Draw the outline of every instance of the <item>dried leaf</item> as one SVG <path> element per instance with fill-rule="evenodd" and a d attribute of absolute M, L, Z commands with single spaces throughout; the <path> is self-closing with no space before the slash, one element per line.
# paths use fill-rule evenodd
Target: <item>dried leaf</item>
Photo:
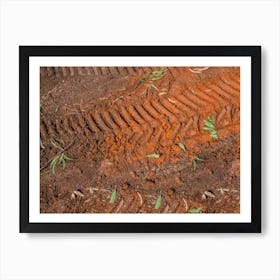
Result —
<path fill-rule="evenodd" d="M 155 85 L 151 83 L 150 85 L 149 83 L 149 87 L 152 88 L 156 89 L 158 92 L 159 90 Z"/>
<path fill-rule="evenodd" d="M 121 96 L 112 101 L 112 104 L 116 102 L 121 99 L 123 99 L 123 96 Z"/>
<path fill-rule="evenodd" d="M 205 191 L 204 194 L 208 197 L 215 198 L 215 196 L 213 192 L 209 191 Z"/>
<path fill-rule="evenodd" d="M 182 198 L 185 204 L 185 211 L 187 212 L 189 208 L 187 201 L 183 198 Z"/>
<path fill-rule="evenodd" d="M 138 192 L 136 192 L 140 199 L 140 205 L 141 207 L 143 203 L 143 199 L 140 193 Z"/>
<path fill-rule="evenodd" d="M 84 197 L 84 194 L 79 190 L 77 190 L 73 192 L 76 196 Z"/>
<path fill-rule="evenodd" d="M 178 103 L 170 98 L 167 98 L 171 103 L 175 104 Z"/>
<path fill-rule="evenodd" d="M 90 187 L 89 186 L 89 190 L 92 195 L 94 192 L 94 191 L 98 191 L 99 189 L 98 188 Z"/>

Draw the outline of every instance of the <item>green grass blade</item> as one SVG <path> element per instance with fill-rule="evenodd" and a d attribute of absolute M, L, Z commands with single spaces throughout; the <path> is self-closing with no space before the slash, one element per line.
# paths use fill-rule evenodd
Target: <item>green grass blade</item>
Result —
<path fill-rule="evenodd" d="M 159 195 L 156 202 L 155 207 L 155 209 L 159 209 L 160 206 L 162 201 L 162 197 L 163 196 Z"/>
<path fill-rule="evenodd" d="M 163 74 L 164 74 L 165 71 L 167 71 L 167 67 L 164 67 L 160 69 L 159 72 Z"/>
<path fill-rule="evenodd" d="M 66 162 L 64 158 L 62 158 L 62 161 L 63 169 L 65 169 Z"/>
<path fill-rule="evenodd" d="M 117 190 L 115 189 L 112 194 L 110 200 L 109 204 L 110 202 L 110 204 L 114 203 L 115 200 L 117 195 Z"/>
<path fill-rule="evenodd" d="M 64 157 L 64 153 L 61 153 L 59 157 L 59 163 L 62 163 L 62 161 Z"/>
<path fill-rule="evenodd" d="M 195 172 L 197 165 L 196 159 L 193 160 L 193 166 Z"/>
<path fill-rule="evenodd" d="M 204 121 L 205 125 L 209 127 L 214 128 L 214 124 L 212 122 L 205 120 Z"/>
<path fill-rule="evenodd" d="M 43 149 L 45 149 L 45 146 L 44 146 L 42 141 L 40 137 L 40 147 Z"/>
<path fill-rule="evenodd" d="M 190 213 L 202 213 L 202 209 L 203 210 L 201 207 L 197 208 L 193 207 L 190 209 Z"/>
<path fill-rule="evenodd" d="M 157 77 L 155 77 L 151 78 L 152 81 L 156 81 L 161 79 L 163 77 L 161 76 Z"/>
<path fill-rule="evenodd" d="M 58 155 L 54 157 L 50 165 L 51 170 L 54 175 L 55 173 L 55 167 L 60 158 L 60 155 Z"/>
<path fill-rule="evenodd" d="M 197 156 L 195 158 L 196 161 L 204 161 L 204 159 L 202 159 Z"/>
<path fill-rule="evenodd" d="M 55 143 L 53 139 L 50 139 L 51 144 L 56 148 L 62 150 L 64 149 L 58 145 L 59 144 Z"/>
<path fill-rule="evenodd" d="M 215 131 L 211 131 L 211 134 L 210 134 L 212 138 L 218 139 L 218 136 L 217 131 L 213 130 Z"/>
<path fill-rule="evenodd" d="M 186 151 L 185 145 L 181 142 L 180 142 L 177 144 L 185 153 Z"/>
<path fill-rule="evenodd" d="M 64 159 L 72 161 L 70 160 L 74 160 L 73 159 L 65 155 L 64 154 Z"/>
<path fill-rule="evenodd" d="M 154 153 L 152 154 L 148 154 L 147 157 L 150 158 L 158 158 L 162 155 Z"/>
<path fill-rule="evenodd" d="M 163 73 L 159 71 L 155 71 L 150 75 L 153 77 L 162 77 L 163 75 Z"/>

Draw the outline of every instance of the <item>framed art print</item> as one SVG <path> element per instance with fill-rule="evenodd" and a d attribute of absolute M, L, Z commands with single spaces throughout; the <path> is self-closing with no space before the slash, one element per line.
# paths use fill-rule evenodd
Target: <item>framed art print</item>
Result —
<path fill-rule="evenodd" d="M 20 106 L 20 232 L 261 232 L 261 47 L 257 46 L 19 46 Z"/>

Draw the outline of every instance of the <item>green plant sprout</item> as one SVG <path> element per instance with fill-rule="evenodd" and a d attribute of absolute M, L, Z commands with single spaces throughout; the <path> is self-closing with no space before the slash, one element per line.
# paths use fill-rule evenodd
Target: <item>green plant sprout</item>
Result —
<path fill-rule="evenodd" d="M 151 154 L 149 154 L 145 157 L 152 158 L 158 158 L 162 155 L 155 153 Z"/>
<path fill-rule="evenodd" d="M 204 161 L 204 160 L 199 158 L 197 155 L 192 161 L 193 166 L 194 170 L 195 171 L 197 167 L 197 162 L 200 161 Z"/>
<path fill-rule="evenodd" d="M 109 203 L 112 204 L 113 204 L 116 198 L 117 194 L 117 190 L 115 189 L 112 193 L 112 195 L 111 195 Z"/>
<path fill-rule="evenodd" d="M 45 149 L 45 146 L 44 146 L 42 141 L 40 137 L 40 148 Z"/>
<path fill-rule="evenodd" d="M 148 76 L 143 77 L 140 81 L 143 82 L 148 82 L 153 83 L 155 81 L 159 80 L 164 77 L 165 72 L 167 69 L 168 68 L 164 67 L 162 68 L 158 71 L 154 71 Z"/>
<path fill-rule="evenodd" d="M 67 160 L 68 161 L 74 160 L 72 158 L 68 157 L 65 153 L 63 148 L 52 139 L 50 139 L 51 144 L 57 149 L 61 150 L 60 151 L 52 160 L 50 164 L 50 168 L 53 174 L 55 174 L 55 168 L 57 164 L 61 164 L 64 170 L 65 168 Z M 59 142 L 63 142 L 62 140 Z"/>
<path fill-rule="evenodd" d="M 204 125 L 203 129 L 208 131 L 210 132 L 210 136 L 215 139 L 218 139 L 219 137 L 217 132 L 215 128 L 215 116 L 214 114 L 210 117 L 209 117 L 205 120 L 204 121 L 205 127 Z"/>
<path fill-rule="evenodd" d="M 66 161 L 70 161 L 74 159 L 67 157 L 69 156 L 66 156 L 64 152 L 63 152 L 59 154 L 54 157 L 50 164 L 50 168 L 51 168 L 53 174 L 55 174 L 55 168 L 58 163 L 63 165 L 63 169 L 65 169 L 66 163 Z"/>
<path fill-rule="evenodd" d="M 155 207 L 155 209 L 159 209 L 160 206 L 162 201 L 162 197 L 163 196 L 159 195 L 156 202 Z"/>
<path fill-rule="evenodd" d="M 203 209 L 201 207 L 197 208 L 196 207 L 192 207 L 189 211 L 191 213 L 202 213 Z"/>
<path fill-rule="evenodd" d="M 177 143 L 178 146 L 184 151 L 185 153 L 186 151 L 185 145 L 181 142 Z"/>

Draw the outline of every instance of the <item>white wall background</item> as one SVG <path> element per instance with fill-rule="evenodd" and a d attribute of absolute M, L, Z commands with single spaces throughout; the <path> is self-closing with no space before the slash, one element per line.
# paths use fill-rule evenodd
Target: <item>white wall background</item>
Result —
<path fill-rule="evenodd" d="M 117 1 L 10 1 L 0 0 L 1 78 L 0 84 L 1 96 L 0 102 L 1 140 L 0 161 L 1 165 L 0 212 L 0 280 L 15 279 L 172 279 L 280 279 L 279 212 L 280 197 L 279 162 L 279 98 L 280 2 L 276 0 L 192 1 Z M 255 234 L 98 234 L 19 234 L 19 223 L 18 124 L 18 45 L 104 45 L 110 45 L 245 45 L 263 45 L 263 98 L 262 102 L 263 162 L 262 182 L 263 186 L 263 234 Z"/>

